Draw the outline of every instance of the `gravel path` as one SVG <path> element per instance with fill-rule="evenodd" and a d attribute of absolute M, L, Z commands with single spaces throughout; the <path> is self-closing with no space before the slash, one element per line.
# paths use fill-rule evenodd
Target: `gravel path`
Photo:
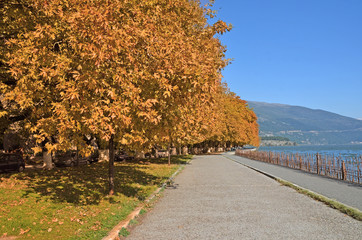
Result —
<path fill-rule="evenodd" d="M 360 239 L 362 235 L 362 223 L 347 216 L 289 188 L 282 186 L 275 181 L 244 166 L 234 162 L 220 155 L 198 156 L 175 178 L 176 189 L 166 189 L 164 195 L 151 211 L 147 214 L 140 225 L 133 229 L 128 239 Z"/>
<path fill-rule="evenodd" d="M 314 174 L 313 174 L 298 170 L 279 166 L 249 159 L 235 155 L 231 152 L 225 154 L 225 156 L 243 164 L 247 165 L 288 181 L 315 192 L 325 196 L 343 203 L 350 206 L 358 209 L 362 211 L 362 185 L 354 184 L 346 182 L 341 180 L 333 179 Z"/>

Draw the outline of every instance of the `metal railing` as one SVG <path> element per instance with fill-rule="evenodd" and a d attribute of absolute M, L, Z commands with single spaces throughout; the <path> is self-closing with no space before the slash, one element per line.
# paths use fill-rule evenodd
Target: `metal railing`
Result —
<path fill-rule="evenodd" d="M 280 152 L 251 151 L 237 149 L 235 154 L 243 157 L 278 165 L 301 170 L 338 179 L 360 184 L 362 183 L 362 176 L 361 172 L 362 166 L 362 156 L 341 156 L 314 154 L 286 153 Z"/>

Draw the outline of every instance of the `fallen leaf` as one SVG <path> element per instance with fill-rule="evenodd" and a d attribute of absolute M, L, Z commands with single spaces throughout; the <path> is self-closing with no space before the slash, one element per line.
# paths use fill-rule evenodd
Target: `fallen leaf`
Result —
<path fill-rule="evenodd" d="M 32 229 L 28 228 L 27 230 L 20 229 L 19 235 L 22 235 L 30 231 Z"/>

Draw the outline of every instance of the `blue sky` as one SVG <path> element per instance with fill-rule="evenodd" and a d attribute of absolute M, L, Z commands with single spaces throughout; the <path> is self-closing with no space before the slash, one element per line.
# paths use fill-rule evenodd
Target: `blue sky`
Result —
<path fill-rule="evenodd" d="M 355 118 L 362 118 L 362 0 L 216 0 L 214 7 L 218 12 L 217 18 L 233 25 L 233 30 L 219 38 L 228 47 L 227 58 L 233 58 L 232 64 L 223 71 L 224 79 L 232 90 L 243 99 L 248 100 L 295 105 L 324 110 Z"/>

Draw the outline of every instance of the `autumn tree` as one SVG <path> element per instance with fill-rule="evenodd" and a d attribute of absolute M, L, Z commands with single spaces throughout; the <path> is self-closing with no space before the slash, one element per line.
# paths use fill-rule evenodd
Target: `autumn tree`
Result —
<path fill-rule="evenodd" d="M 241 100 L 239 96 L 227 89 L 223 96 L 223 104 L 224 116 L 226 119 L 223 130 L 224 142 L 231 143 L 234 145 L 247 145 L 259 146 L 258 126 L 257 122 L 257 118 L 255 114 L 248 106 L 246 100 Z"/>
<path fill-rule="evenodd" d="M 255 114 L 248 106 L 246 101 L 240 99 L 235 93 L 231 92 L 225 82 L 224 84 L 220 85 L 215 98 L 216 100 L 213 106 L 213 111 L 208 114 L 208 118 L 205 118 L 206 123 L 206 127 L 202 134 L 205 136 L 204 141 L 197 144 L 207 148 L 211 146 L 216 147 L 220 146 L 224 147 L 227 145 L 244 145 L 249 144 L 255 146 L 259 146 L 259 142 L 257 118 Z"/>
<path fill-rule="evenodd" d="M 197 124 L 197 120 L 200 121 L 197 109 L 206 108 L 221 81 L 220 71 L 227 63 L 223 58 L 225 49 L 213 35 L 223 33 L 231 27 L 220 21 L 211 26 L 207 24 L 205 16 L 207 10 L 200 7 L 198 1 L 179 1 L 171 1 L 166 4 L 162 1 L 154 1 L 141 4 L 139 17 L 144 17 L 143 24 L 143 34 L 148 37 L 142 41 L 149 57 L 146 61 L 142 63 L 144 73 L 147 77 L 146 81 L 142 83 L 143 87 L 140 97 L 145 99 L 152 100 L 153 108 L 157 115 L 157 124 L 145 124 L 140 118 L 133 118 L 138 125 L 134 131 L 143 131 L 143 138 L 139 138 L 131 144 L 134 146 L 157 145 L 170 148 L 171 145 L 178 145 L 191 138 Z"/>
<path fill-rule="evenodd" d="M 157 44 L 155 49 L 161 71 L 155 74 L 160 75 L 163 85 L 159 85 L 159 89 L 163 89 L 163 94 L 156 96 L 157 102 L 155 106 L 160 117 L 160 122 L 155 127 L 159 130 L 157 135 L 159 144 L 168 147 L 169 153 L 169 164 L 170 162 L 170 147 L 179 145 L 186 142 L 196 134 L 197 127 L 202 119 L 199 113 L 201 108 L 207 108 L 211 103 L 213 96 L 221 82 L 221 69 L 225 67 L 227 62 L 224 58 L 224 48 L 215 36 L 230 30 L 230 26 L 221 21 L 217 21 L 214 25 L 208 25 L 206 16 L 208 9 L 199 7 L 199 1 L 171 1 L 173 2 L 164 6 L 164 10 L 153 15 L 157 22 L 152 23 L 158 26 L 162 26 L 161 33 L 154 37 L 158 39 Z M 167 18 L 163 18 L 166 12 Z"/>
<path fill-rule="evenodd" d="M 95 2 L 73 1 L 39 1 L 35 0 L 26 2 L 38 17 L 32 18 L 34 28 L 30 27 L 20 32 L 17 36 L 6 41 L 6 63 L 9 67 L 9 71 L 16 82 L 15 86 L 8 88 L 3 82 L 2 87 L 5 101 L 16 102 L 18 109 L 29 109 L 31 113 L 26 126 L 35 136 L 39 144 L 46 141 L 45 148 L 50 153 L 57 150 L 66 150 L 74 146 L 83 154 L 89 154 L 90 150 L 84 139 L 84 135 L 96 135 L 109 142 L 110 152 L 110 194 L 114 188 L 113 180 L 114 140 L 126 141 L 121 137 L 125 131 L 129 132 L 132 127 L 132 117 L 137 117 L 147 121 L 156 121 L 157 117 L 151 108 L 153 99 L 142 99 L 139 94 L 145 86 L 141 84 L 148 76 L 144 76 L 144 70 L 139 68 L 144 58 L 148 58 L 146 50 L 137 44 L 143 36 L 142 29 L 139 22 L 134 20 L 138 7 L 136 3 L 129 5 L 119 1 L 103 1 Z M 9 11 L 14 7 L 10 4 Z"/>
<path fill-rule="evenodd" d="M 179 133 L 197 125 L 197 118 L 190 122 L 184 121 L 209 105 L 210 99 L 220 83 L 220 70 L 225 66 L 224 49 L 213 35 L 224 32 L 230 28 L 222 20 L 208 26 L 205 16 L 208 11 L 200 6 L 198 1 L 179 0 L 171 1 L 158 0 L 141 2 L 137 1 L 106 0 L 94 1 L 72 0 L 67 1 L 59 0 L 8 0 L 2 19 L 6 29 L 15 29 L 16 35 L 9 35 L 1 46 L 1 51 L 6 67 L 6 71 L 14 84 L 10 85 L 3 79 L 1 86 L 3 101 L 10 102 L 19 111 L 27 111 L 24 127 L 32 133 L 39 145 L 43 143 L 48 156 L 54 151 L 65 150 L 76 147 L 82 155 L 87 155 L 92 150 L 83 136 L 97 136 L 108 143 L 110 152 L 109 171 L 110 195 L 114 193 L 114 147 L 116 141 L 124 145 L 138 144 L 143 147 L 153 142 L 163 143 L 165 139 L 186 139 Z M 14 11 L 23 21 L 20 29 L 16 29 L 17 22 L 6 19 Z M 158 130 L 159 138 L 155 139 L 145 133 L 154 129 Z M 5 108 L 1 115 L 9 115 L 10 108 Z M 39 147 L 34 151 L 40 151 Z"/>

